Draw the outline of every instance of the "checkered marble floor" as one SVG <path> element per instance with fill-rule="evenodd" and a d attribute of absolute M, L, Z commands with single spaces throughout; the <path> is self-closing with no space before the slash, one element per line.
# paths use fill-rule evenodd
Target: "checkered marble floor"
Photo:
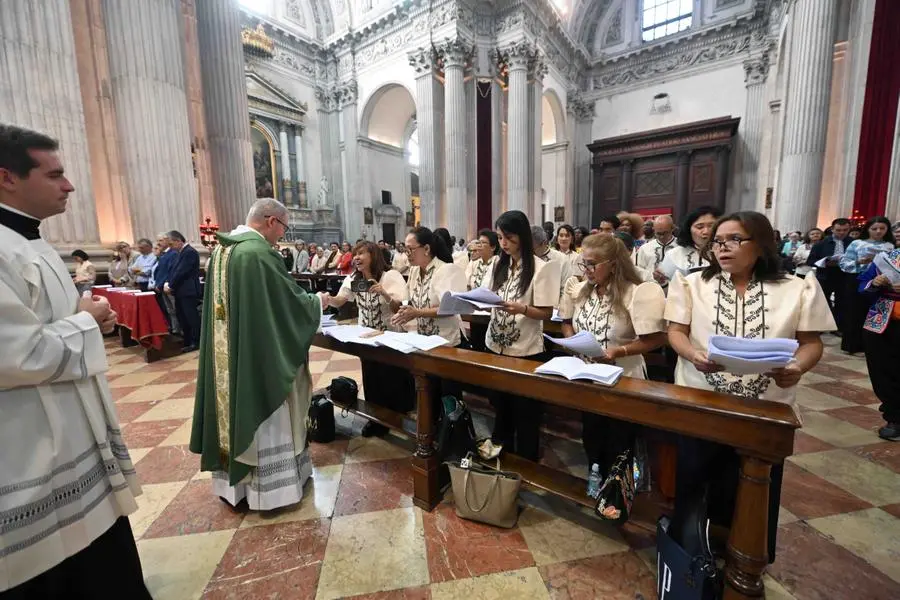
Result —
<path fill-rule="evenodd" d="M 457 519 L 450 498 L 428 514 L 412 505 L 411 441 L 391 436 L 387 440 L 360 438 L 361 421 L 352 417 L 338 419 L 339 439 L 328 445 L 312 445 L 314 477 L 300 506 L 271 518 L 233 510 L 211 495 L 208 475 L 198 471 L 198 457 L 188 452 L 198 353 L 147 365 L 135 349 L 122 349 L 111 339 L 107 345 L 111 367 L 109 378 L 126 439 L 143 486 L 139 511 L 131 517 L 149 589 L 156 600 L 197 598 L 364 599 L 617 599 L 654 598 L 654 539 L 650 533 L 629 525 L 617 530 L 558 500 L 532 494 L 516 528 L 505 531 Z M 785 470 L 777 559 L 765 577 L 769 599 L 900 599 L 900 444 L 881 441 L 874 432 L 882 424 L 863 358 L 843 356 L 832 337 L 824 361 L 805 378 L 797 395 L 805 424 Z M 318 388 L 340 374 L 361 381 L 357 359 L 313 348 L 309 364 Z M 544 444 L 545 461 L 585 473 L 580 446 L 568 440 L 553 437 Z"/>

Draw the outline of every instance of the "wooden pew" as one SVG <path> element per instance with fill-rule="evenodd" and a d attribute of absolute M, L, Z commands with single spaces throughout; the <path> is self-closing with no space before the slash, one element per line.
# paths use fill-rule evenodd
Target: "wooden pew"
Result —
<path fill-rule="evenodd" d="M 801 426 L 798 414 L 787 404 L 745 398 L 650 381 L 622 378 L 616 386 L 609 387 L 534 374 L 535 363 L 527 360 L 451 348 L 439 348 L 427 353 L 406 354 L 354 344 L 345 344 L 317 333 L 314 345 L 374 362 L 400 367 L 409 371 L 415 379 L 417 399 L 416 428 L 416 450 L 413 457 L 414 483 L 414 504 L 429 511 L 441 500 L 438 479 L 438 460 L 434 447 L 434 401 L 439 392 L 428 378 L 440 377 L 535 399 L 545 403 L 598 414 L 662 430 L 712 441 L 735 448 L 741 457 L 741 470 L 732 525 L 728 538 L 725 599 L 751 598 L 764 596 L 762 576 L 767 564 L 768 501 L 770 468 L 793 453 L 794 432 Z M 502 459 L 504 468 L 520 472 L 527 483 L 587 505 L 582 482 L 574 483 L 573 477 L 506 453 Z"/>

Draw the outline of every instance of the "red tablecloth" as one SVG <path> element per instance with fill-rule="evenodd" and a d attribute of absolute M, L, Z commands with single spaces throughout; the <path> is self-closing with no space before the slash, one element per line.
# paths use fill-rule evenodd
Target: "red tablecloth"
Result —
<path fill-rule="evenodd" d="M 94 287 L 91 293 L 108 298 L 111 307 L 117 314 L 117 324 L 130 329 L 132 338 L 146 348 L 152 347 L 160 350 L 163 345 L 163 339 L 168 333 L 168 324 L 153 294 L 140 294 L 116 291 L 111 291 L 110 288 Z"/>

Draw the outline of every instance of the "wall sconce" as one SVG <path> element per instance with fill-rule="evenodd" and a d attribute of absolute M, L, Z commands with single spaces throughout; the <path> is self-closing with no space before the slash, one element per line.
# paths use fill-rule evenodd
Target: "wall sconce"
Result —
<path fill-rule="evenodd" d="M 652 98 L 650 114 L 662 114 L 671 112 L 671 101 L 669 95 L 666 93 L 658 93 Z"/>

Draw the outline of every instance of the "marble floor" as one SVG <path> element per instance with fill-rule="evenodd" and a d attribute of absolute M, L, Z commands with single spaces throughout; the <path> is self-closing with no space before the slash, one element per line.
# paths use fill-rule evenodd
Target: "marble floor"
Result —
<path fill-rule="evenodd" d="M 144 489 L 139 511 L 131 517 L 149 589 L 156 600 L 204 598 L 291 599 L 317 598 L 402 599 L 654 599 L 654 535 L 635 527 L 613 528 L 556 499 L 529 494 L 517 528 L 502 530 L 457 519 L 450 497 L 430 514 L 412 506 L 411 441 L 391 436 L 385 440 L 358 437 L 361 421 L 339 417 L 340 438 L 331 444 L 311 446 L 315 475 L 300 506 L 273 518 L 231 510 L 211 494 L 208 475 L 198 471 L 198 458 L 188 450 L 196 375 L 197 353 L 146 365 L 136 349 L 121 349 L 112 339 L 107 346 L 111 367 L 109 378 L 126 438 Z M 900 444 L 881 441 L 874 433 L 881 423 L 863 359 L 842 355 L 831 338 L 823 363 L 805 377 L 797 396 L 805 422 L 785 471 L 777 559 L 765 577 L 769 599 L 895 600 L 900 597 Z M 310 365 L 317 385 L 325 385 L 338 374 L 361 380 L 357 359 L 313 348 Z M 583 473 L 583 460 L 577 443 L 552 435 L 544 445 L 544 460 Z"/>

